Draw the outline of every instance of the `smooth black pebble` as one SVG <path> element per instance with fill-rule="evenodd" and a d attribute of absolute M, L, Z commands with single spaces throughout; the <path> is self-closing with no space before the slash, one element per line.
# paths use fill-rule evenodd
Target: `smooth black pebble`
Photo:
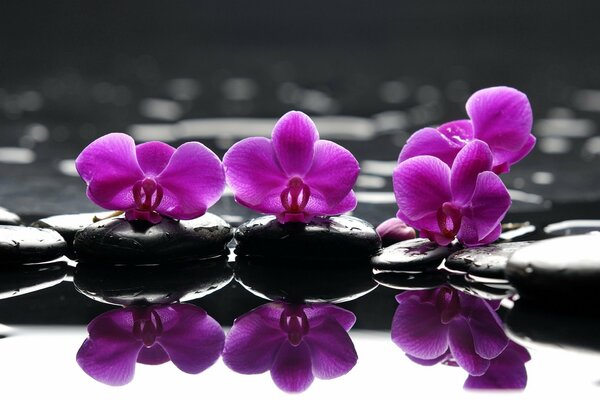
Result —
<path fill-rule="evenodd" d="M 165 261 L 211 257 L 223 253 L 232 237 L 231 228 L 225 221 L 216 215 L 208 213 L 194 220 L 176 221 L 165 217 L 159 224 L 153 225 L 145 221 L 128 221 L 122 218 L 117 218 L 98 222 L 87 227 L 77 233 L 74 242 L 74 250 L 80 260 L 102 261 L 113 264 L 158 264 Z"/>
<path fill-rule="evenodd" d="M 405 290 L 426 290 L 433 289 L 446 283 L 446 275 L 443 271 L 434 270 L 434 271 L 422 273 L 416 273 L 394 272 L 387 271 L 374 274 L 374 280 L 381 285 L 394 289 Z"/>
<path fill-rule="evenodd" d="M 486 299 L 487 300 L 500 300 L 511 296 L 514 292 L 514 288 L 507 282 L 481 282 L 470 279 L 470 277 L 466 275 L 449 275 L 448 279 L 448 283 L 454 288 L 468 294 Z"/>
<path fill-rule="evenodd" d="M 374 227 L 367 222 L 357 218 L 346 216 L 316 218 L 308 224 L 298 223 L 291 223 L 281 224 L 272 216 L 266 216 L 251 220 L 239 226 L 234 236 L 237 242 L 236 254 L 245 255 L 310 259 L 335 258 L 368 258 L 377 252 L 381 247 L 381 240 Z"/>
<path fill-rule="evenodd" d="M 587 234 L 549 239 L 537 242 L 517 251 L 509 258 L 506 270 L 506 276 L 517 290 L 521 297 L 530 301 L 545 304 L 552 303 L 560 307 L 600 305 L 600 298 L 597 291 L 600 286 L 600 234 Z"/>
<path fill-rule="evenodd" d="M 446 260 L 445 265 L 448 270 L 465 272 L 473 279 L 487 280 L 491 279 L 504 281 L 506 280 L 505 273 L 508 258 L 516 251 L 532 244 L 532 242 L 509 242 L 505 243 L 490 244 L 486 246 L 467 248 L 456 252 L 450 255 Z"/>
<path fill-rule="evenodd" d="M 56 259 L 64 255 L 67 249 L 67 245 L 64 239 L 54 230 L 29 227 L 0 225 L 0 256 L 4 264 L 17 264 L 34 263 L 48 261 Z"/>
<path fill-rule="evenodd" d="M 418 272 L 431 271 L 436 269 L 446 257 L 450 255 L 453 249 L 450 247 L 440 246 L 435 243 L 423 238 L 417 238 L 396 243 L 381 250 L 371 261 L 375 272 L 385 271 L 408 272 Z"/>
<path fill-rule="evenodd" d="M 21 220 L 19 216 L 16 214 L 2 207 L 0 207 L 0 225 L 9 225 L 16 226 L 21 224 Z"/>
<path fill-rule="evenodd" d="M 65 279 L 70 269 L 65 262 L 58 261 L 46 263 L 9 266 L 0 269 L 0 299 L 4 299 L 34 292 L 51 287 L 60 283 Z"/>

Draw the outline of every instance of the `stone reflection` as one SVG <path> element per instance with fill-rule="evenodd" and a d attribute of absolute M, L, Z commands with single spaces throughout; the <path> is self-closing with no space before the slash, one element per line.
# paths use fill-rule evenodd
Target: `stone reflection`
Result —
<path fill-rule="evenodd" d="M 356 318 L 352 312 L 330 304 L 292 304 L 280 302 L 272 302 L 259 307 L 236 319 L 226 338 L 223 359 L 226 365 L 234 371 L 243 374 L 259 374 L 269 371 L 274 382 L 281 390 L 288 392 L 302 392 L 310 386 L 315 377 L 321 379 L 334 379 L 347 373 L 355 366 L 358 356 L 348 332 L 355 322 Z"/>
<path fill-rule="evenodd" d="M 527 373 L 524 365 L 530 358 L 529 353 L 524 348 L 509 340 L 503 329 L 502 323 L 496 311 L 499 306 L 499 301 L 491 301 L 463 293 L 449 286 L 444 286 L 431 290 L 406 291 L 395 297 L 399 304 L 393 319 L 391 333 L 393 342 L 405 352 L 408 358 L 419 364 L 427 366 L 442 364 L 462 367 L 469 375 L 463 387 L 471 389 L 524 389 L 527 382 Z"/>
<path fill-rule="evenodd" d="M 172 304 L 168 305 L 152 305 L 140 307 L 132 306 L 110 311 L 102 314 L 92 320 L 88 326 L 88 337 L 83 343 L 76 356 L 77 364 L 91 377 L 103 383 L 114 386 L 125 385 L 133 379 L 136 363 L 151 365 L 158 365 L 170 361 L 183 372 L 197 374 L 212 366 L 219 358 L 223 350 L 225 335 L 220 325 L 202 309 L 190 304 Z"/>

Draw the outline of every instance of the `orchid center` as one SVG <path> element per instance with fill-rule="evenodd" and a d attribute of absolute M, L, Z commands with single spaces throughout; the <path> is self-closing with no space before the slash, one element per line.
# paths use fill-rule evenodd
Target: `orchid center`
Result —
<path fill-rule="evenodd" d="M 444 236 L 450 239 L 453 239 L 459 231 L 461 224 L 462 216 L 460 208 L 449 202 L 445 202 L 437 211 L 437 220 L 440 231 Z"/>
<path fill-rule="evenodd" d="M 438 292 L 435 301 L 436 308 L 437 308 L 441 315 L 441 322 L 445 324 L 449 323 L 459 314 L 461 310 L 461 306 L 459 297 L 457 291 L 447 287 L 441 287 Z"/>
<path fill-rule="evenodd" d="M 159 205 L 163 197 L 163 188 L 152 178 L 147 177 L 142 180 L 137 182 L 133 187 L 133 195 L 136 209 L 140 211 L 154 211 Z"/>
<path fill-rule="evenodd" d="M 135 319 L 133 327 L 133 334 L 135 338 L 141 341 L 145 347 L 151 347 L 155 344 L 156 340 L 163 333 L 163 327 L 159 316 L 154 310 L 149 313 Z"/>
<path fill-rule="evenodd" d="M 301 307 L 286 307 L 282 313 L 280 319 L 280 328 L 287 333 L 289 342 L 295 347 L 301 343 L 304 336 L 308 334 L 309 330 L 309 323 L 306 315 Z"/>
<path fill-rule="evenodd" d="M 288 213 L 299 213 L 303 211 L 308 203 L 311 193 L 310 188 L 303 181 L 300 177 L 294 177 L 288 181 L 287 187 L 281 192 L 280 198 L 283 206 Z"/>

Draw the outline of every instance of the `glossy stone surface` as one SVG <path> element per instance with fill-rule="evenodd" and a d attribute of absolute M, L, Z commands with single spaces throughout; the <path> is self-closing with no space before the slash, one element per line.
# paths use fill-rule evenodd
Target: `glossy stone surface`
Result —
<path fill-rule="evenodd" d="M 600 234 L 589 234 L 585 235 L 568 236 L 540 241 L 517 251 L 510 257 L 506 270 L 506 275 L 509 280 L 516 288 L 520 296 L 533 302 L 544 303 L 554 303 L 561 307 L 569 305 L 585 306 L 600 305 L 598 290 L 600 286 Z"/>
<path fill-rule="evenodd" d="M 508 282 L 479 282 L 470 278 L 468 275 L 450 275 L 448 278 L 448 283 L 453 287 L 465 293 L 486 299 L 487 300 L 500 300 L 511 296 L 515 290 Z"/>
<path fill-rule="evenodd" d="M 600 220 L 568 220 L 548 225 L 544 228 L 544 233 L 549 236 L 554 237 L 575 235 L 593 232 L 600 232 Z"/>
<path fill-rule="evenodd" d="M 281 224 L 272 216 L 264 216 L 249 221 L 239 226 L 235 233 L 235 238 L 237 242 L 236 254 L 247 255 L 255 255 L 292 258 L 313 259 L 330 258 L 335 257 L 352 258 L 356 257 L 368 258 L 381 248 L 381 241 L 373 226 L 367 222 L 353 217 L 345 216 L 321 218 L 314 219 L 310 224 L 294 223 Z"/>
<path fill-rule="evenodd" d="M 70 269 L 65 262 L 53 262 L 37 264 L 19 265 L 8 266 L 0 269 L 0 299 L 3 299 L 35 292 L 58 284 L 63 281 L 67 275 L 67 271 Z"/>
<path fill-rule="evenodd" d="M 76 288 L 85 295 L 97 301 L 116 305 L 153 304 L 166 304 L 178 301 L 187 301 L 199 298 L 209 294 L 227 285 L 233 277 L 233 272 L 227 263 L 227 257 L 221 256 L 216 258 L 175 263 L 171 262 L 159 265 L 146 266 L 124 265 L 113 265 L 85 262 L 81 262 L 77 265 L 73 279 Z"/>
<path fill-rule="evenodd" d="M 451 254 L 452 250 L 450 247 L 440 246 L 435 243 L 423 238 L 417 238 L 394 244 L 381 250 L 377 255 L 372 258 L 372 264 L 375 271 L 419 272 L 435 270 L 439 266 L 443 259 Z"/>
<path fill-rule="evenodd" d="M 31 226 L 35 227 L 52 229 L 58 232 L 65 240 L 70 247 L 72 247 L 75 235 L 77 232 L 94 223 L 94 219 L 97 217 L 102 218 L 113 213 L 88 213 L 74 214 L 58 215 L 45 218 L 36 221 L 31 224 Z"/>
<path fill-rule="evenodd" d="M 505 280 L 505 271 L 508 258 L 516 251 L 532 244 L 532 242 L 507 242 L 478 247 L 468 248 L 455 252 L 448 257 L 445 262 L 446 267 L 454 271 L 461 271 L 467 273 L 475 279 L 479 278 L 488 279 Z"/>
<path fill-rule="evenodd" d="M 374 280 L 383 286 L 395 289 L 404 290 L 422 290 L 433 289 L 445 283 L 446 281 L 446 274 L 441 271 L 436 271 L 420 273 L 391 272 L 387 271 L 374 274 Z"/>
<path fill-rule="evenodd" d="M 80 260 L 102 261 L 114 264 L 156 264 L 169 260 L 204 258 L 223 253 L 232 236 L 230 225 L 217 216 L 208 213 L 203 216 L 194 220 L 180 221 L 165 218 L 158 224 L 152 225 L 145 221 L 128 221 L 122 218 L 100 221 L 87 227 L 76 234 L 74 242 L 74 249 Z"/>
<path fill-rule="evenodd" d="M 56 232 L 52 230 L 29 227 L 0 225 L 0 256 L 3 264 L 12 264 L 35 263 L 53 260 L 62 256 L 67 249 L 67 245 L 64 239 Z"/>
<path fill-rule="evenodd" d="M 252 293 L 261 297 L 275 301 L 279 300 L 291 302 L 329 302 L 338 303 L 352 300 L 361 296 L 376 288 L 377 284 L 372 278 L 372 272 L 368 261 L 360 263 L 348 261 L 320 260 L 314 260 L 308 263 L 304 261 L 284 258 L 272 258 L 241 256 L 236 256 L 235 271 L 236 280 Z"/>
<path fill-rule="evenodd" d="M 14 225 L 12 226 L 20 225 L 21 221 L 20 217 L 16 214 L 2 207 L 0 207 L 0 225 Z"/>

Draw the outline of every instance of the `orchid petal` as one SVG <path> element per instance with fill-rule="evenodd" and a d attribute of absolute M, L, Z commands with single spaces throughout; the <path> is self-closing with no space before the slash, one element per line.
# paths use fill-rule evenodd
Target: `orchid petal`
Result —
<path fill-rule="evenodd" d="M 444 361 L 449 358 L 451 357 L 449 351 L 448 351 L 436 358 L 432 359 L 423 359 L 407 354 L 405 354 L 410 360 L 420 365 L 425 366 L 432 366 Z"/>
<path fill-rule="evenodd" d="M 440 159 L 450 167 L 456 155 L 465 144 L 458 141 L 453 140 L 446 135 L 435 129 L 431 128 L 424 128 L 412 134 L 402 149 L 399 158 L 399 163 L 417 156 L 429 155 Z"/>
<path fill-rule="evenodd" d="M 426 229 L 439 232 L 439 227 L 436 215 L 437 211 L 444 203 L 452 200 L 450 189 L 450 168 L 440 160 L 431 156 L 418 156 L 400 163 L 394 171 L 393 176 L 394 193 L 399 207 L 398 217 L 417 229 Z"/>
<path fill-rule="evenodd" d="M 164 170 L 173 154 L 176 150 L 171 146 L 162 142 L 154 141 L 141 144 L 136 146 L 136 154 L 139 165 L 145 176 L 153 177 L 159 175 Z"/>
<path fill-rule="evenodd" d="M 471 375 L 478 376 L 483 374 L 489 368 L 490 361 L 481 357 L 475 352 L 472 335 L 466 320 L 462 318 L 456 318 L 449 325 L 449 330 L 448 339 L 450 350 L 456 362 Z"/>
<path fill-rule="evenodd" d="M 509 346 L 504 352 L 492 360 L 488 369 L 482 376 L 469 376 L 465 382 L 464 388 L 471 389 L 525 389 L 527 382 L 527 373 L 522 356 L 523 351 L 528 354 L 521 346 L 519 349 Z"/>
<path fill-rule="evenodd" d="M 245 139 L 233 145 L 226 153 L 223 160 L 227 181 L 235 194 L 236 201 L 245 206 L 258 211 L 267 213 L 284 211 L 280 198 L 281 191 L 285 189 L 288 180 L 277 160 L 270 140 L 262 137 L 254 137 Z"/>
<path fill-rule="evenodd" d="M 310 386 L 314 379 L 312 368 L 311 355 L 307 343 L 303 342 L 294 348 L 287 340 L 281 346 L 277 354 L 271 370 L 271 376 L 275 384 L 282 390 L 286 392 L 296 393 L 304 391 Z"/>
<path fill-rule="evenodd" d="M 170 357 L 160 345 L 155 343 L 152 347 L 143 347 L 140 351 L 137 358 L 137 362 L 142 364 L 151 365 L 159 365 L 164 363 L 170 360 Z"/>
<path fill-rule="evenodd" d="M 288 177 L 298 176 L 303 177 L 308 171 L 313 160 L 315 143 L 319 138 L 318 132 L 314 123 L 306 114 L 296 111 L 290 111 L 280 118 L 277 122 L 272 133 L 272 142 L 275 153 L 280 164 Z"/>
<path fill-rule="evenodd" d="M 531 107 L 527 95 L 515 89 L 507 87 L 493 87 L 481 90 L 473 94 L 466 103 L 466 109 L 474 128 L 475 138 L 485 141 L 493 149 L 498 148 L 516 152 L 525 145 L 531 132 L 533 119 Z"/>
<path fill-rule="evenodd" d="M 310 332 L 304 339 L 309 347 L 312 358 L 312 371 L 315 376 L 320 379 L 332 379 L 343 375 L 350 371 L 357 363 L 358 357 L 351 338 L 343 327 L 333 319 L 327 319 L 317 326 L 310 326 Z"/>
<path fill-rule="evenodd" d="M 439 357 L 447 351 L 448 347 L 448 329 L 447 325 L 442 324 L 439 312 L 433 304 L 420 302 L 418 298 L 412 297 L 403 300 L 397 296 L 399 303 L 393 318 L 391 333 L 393 342 L 397 345 L 406 353 L 421 359 L 434 359 Z"/>
<path fill-rule="evenodd" d="M 463 146 L 473 139 L 473 126 L 470 120 L 465 119 L 463 120 L 456 120 L 445 123 L 439 126 L 437 130 L 458 145 Z"/>
<path fill-rule="evenodd" d="M 188 304 L 175 304 L 168 307 L 173 309 L 178 318 L 177 323 L 170 329 L 166 329 L 157 340 L 167 353 L 175 366 L 184 372 L 192 374 L 200 373 L 215 363 L 221 355 L 224 345 L 225 335 L 219 323 L 209 316 L 201 308 Z"/>
<path fill-rule="evenodd" d="M 330 207 L 338 204 L 341 200 L 345 198 L 355 183 L 360 170 L 358 162 L 350 152 L 341 146 L 330 141 L 322 140 L 318 140 L 314 145 L 314 156 L 312 164 L 309 171 L 305 175 L 304 181 L 310 188 L 312 193 L 319 192 Z"/>
<path fill-rule="evenodd" d="M 251 311 L 236 319 L 226 338 L 223 354 L 223 361 L 230 369 L 243 374 L 259 374 L 271 369 L 276 355 L 282 343 L 287 340 L 287 336 L 279 327 L 279 321 L 283 308 L 274 306 L 274 304 L 267 304 Z"/>
<path fill-rule="evenodd" d="M 223 169 L 219 158 L 205 146 L 198 142 L 189 142 L 180 146 L 172 156 L 169 163 L 163 171 L 156 179 L 164 191 L 164 197 L 156 209 L 160 214 L 179 219 L 192 219 L 203 215 L 208 207 L 212 206 L 220 197 L 225 187 L 225 179 Z"/>
<path fill-rule="evenodd" d="M 510 166 L 516 163 L 521 160 L 531 152 L 536 143 L 536 138 L 530 133 L 527 140 L 525 143 L 519 150 L 513 151 L 496 148 L 494 150 L 494 167 L 493 171 L 496 173 L 504 173 L 509 172 Z M 506 166 L 503 169 L 502 166 Z"/>
<path fill-rule="evenodd" d="M 498 238 L 489 235 L 493 232 L 499 234 L 497 227 L 507 212 L 511 204 L 510 195 L 499 177 L 490 171 L 486 171 L 479 174 L 471 201 L 463 209 L 463 216 L 460 229 L 457 235 L 458 240 L 468 246 L 474 246 L 488 243 Z"/>
<path fill-rule="evenodd" d="M 338 215 L 353 210 L 357 204 L 357 200 L 354 192 L 350 191 L 339 203 L 333 205 L 329 205 L 326 199 L 317 194 L 311 196 L 304 210 L 304 212 L 310 215 Z"/>
<path fill-rule="evenodd" d="M 78 365 L 91 377 L 103 383 L 114 386 L 125 385 L 133 379 L 136 361 L 138 354 L 143 345 L 132 334 L 133 320 L 131 312 L 127 310 L 119 309 L 104 313 L 94 319 L 88 326 L 89 338 L 85 340 L 78 352 L 76 358 Z"/>
<path fill-rule="evenodd" d="M 304 309 L 305 314 L 310 322 L 311 328 L 319 325 L 329 319 L 333 319 L 347 331 L 349 331 L 356 321 L 356 317 L 354 313 L 338 306 L 331 304 L 313 304 L 311 305 L 307 305 Z"/>
<path fill-rule="evenodd" d="M 486 300 L 467 294 L 459 293 L 461 305 L 461 314 L 466 318 L 470 328 L 473 339 L 474 349 L 478 356 L 487 359 L 492 359 L 498 356 L 507 346 L 509 341 L 504 331 L 501 321 L 497 314 Z"/>
<path fill-rule="evenodd" d="M 457 155 L 452 167 L 451 176 L 451 186 L 453 201 L 457 204 L 463 205 L 467 203 L 473 195 L 478 176 L 481 172 L 491 170 L 492 166 L 493 157 L 487 144 L 479 140 L 474 140 L 465 146 Z"/>
<path fill-rule="evenodd" d="M 77 158 L 75 162 L 76 168 L 81 177 L 88 185 L 87 192 L 90 199 L 103 208 L 122 210 L 135 207 L 132 191 L 133 185 L 144 177 L 143 173 L 138 163 L 136 156 L 135 144 L 132 138 L 122 133 L 111 133 L 94 141 L 85 148 Z"/>

